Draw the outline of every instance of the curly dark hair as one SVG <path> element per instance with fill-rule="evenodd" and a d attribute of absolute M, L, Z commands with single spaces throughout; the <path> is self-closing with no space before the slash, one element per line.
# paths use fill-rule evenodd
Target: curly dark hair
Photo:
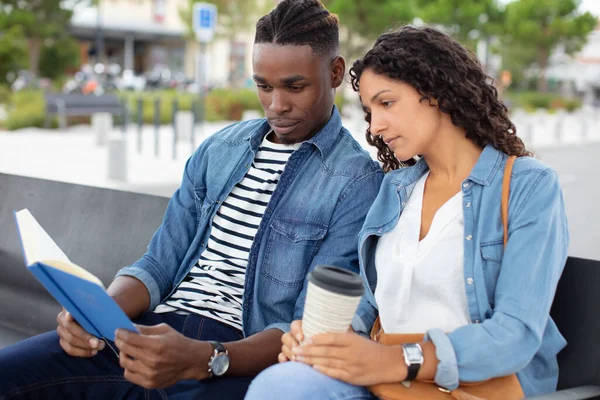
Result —
<path fill-rule="evenodd" d="M 309 45 L 315 54 L 322 56 L 337 53 L 339 49 L 339 22 L 337 16 L 329 12 L 319 0 L 283 0 L 268 14 L 260 18 L 256 25 L 255 43 L 274 43 L 282 45 Z"/>
<path fill-rule="evenodd" d="M 354 62 L 350 72 L 350 78 L 354 90 L 358 92 L 361 74 L 367 69 L 395 80 L 400 80 L 414 87 L 422 96 L 421 101 L 428 101 L 432 106 L 437 99 L 437 105 L 442 112 L 449 114 L 453 124 L 466 130 L 466 136 L 482 148 L 490 143 L 497 149 L 509 155 L 524 156 L 532 156 L 531 152 L 527 151 L 523 142 L 516 134 L 516 128 L 507 115 L 507 108 L 498 98 L 498 93 L 491 78 L 485 74 L 475 55 L 446 34 L 429 27 L 418 28 L 406 25 L 398 30 L 381 34 L 371 50 L 361 59 Z M 366 133 L 367 142 L 378 149 L 378 160 L 383 163 L 384 172 L 415 164 L 415 160 L 398 160 L 392 151 L 379 136 L 370 134 L 370 113 L 366 112 L 365 120 L 369 123 Z"/>

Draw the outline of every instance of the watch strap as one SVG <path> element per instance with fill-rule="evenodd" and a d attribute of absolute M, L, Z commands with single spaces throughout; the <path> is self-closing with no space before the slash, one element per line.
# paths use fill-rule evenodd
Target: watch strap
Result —
<path fill-rule="evenodd" d="M 215 341 L 208 341 L 213 347 L 217 354 L 214 355 L 217 355 L 221 353 L 227 353 L 227 349 L 225 347 L 221 342 Z"/>
<path fill-rule="evenodd" d="M 420 371 L 421 364 L 410 364 L 408 367 L 408 371 L 406 379 L 408 381 L 412 381 L 416 380 L 418 373 L 419 369 Z"/>
<path fill-rule="evenodd" d="M 227 349 L 225 347 L 221 342 L 215 341 L 208 341 L 213 347 L 213 353 L 209 359 L 208 364 L 208 378 L 212 378 L 214 376 L 213 369 L 213 362 L 217 356 L 218 357 L 221 353 L 227 355 L 228 353 Z"/>

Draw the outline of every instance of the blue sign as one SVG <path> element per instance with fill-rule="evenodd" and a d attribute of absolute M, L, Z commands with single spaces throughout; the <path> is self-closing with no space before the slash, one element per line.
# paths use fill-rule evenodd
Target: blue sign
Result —
<path fill-rule="evenodd" d="M 217 8 L 214 4 L 206 3 L 195 3 L 193 10 L 193 28 L 196 34 L 197 39 L 201 42 L 208 42 L 212 39 L 217 23 Z"/>

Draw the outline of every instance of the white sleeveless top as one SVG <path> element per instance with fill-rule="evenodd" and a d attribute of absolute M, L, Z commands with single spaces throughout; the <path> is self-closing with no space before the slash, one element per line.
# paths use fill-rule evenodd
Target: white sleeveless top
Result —
<path fill-rule="evenodd" d="M 375 259 L 378 279 L 375 295 L 383 328 L 386 333 L 425 333 L 428 329 L 438 328 L 445 332 L 450 332 L 459 327 L 470 323 L 464 281 L 464 224 L 461 191 L 449 200 L 436 212 L 427 236 L 419 242 L 424 187 L 428 173 L 419 179 L 395 227 L 379 239 L 376 250 Z"/>

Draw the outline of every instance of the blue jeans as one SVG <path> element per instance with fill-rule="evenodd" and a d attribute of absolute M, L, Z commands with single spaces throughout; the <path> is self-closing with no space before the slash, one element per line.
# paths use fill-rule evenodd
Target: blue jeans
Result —
<path fill-rule="evenodd" d="M 242 399 L 252 379 L 251 377 L 228 377 L 203 381 L 182 381 L 165 389 L 147 390 L 124 379 L 122 370 L 115 353 L 107 346 L 93 358 L 81 358 L 71 357 L 61 349 L 56 331 L 52 331 L 28 339 L 0 350 L 0 400 L 67 399 L 105 400 L 110 399 L 142 399 L 146 400 L 165 399 Z M 199 340 L 216 340 L 224 342 L 240 340 L 242 336 L 240 331 L 210 319 L 195 315 L 180 315 L 173 313 L 159 314 L 148 312 L 133 322 L 144 325 L 167 324 L 188 337 Z"/>
<path fill-rule="evenodd" d="M 272 366 L 261 373 L 252 381 L 245 398 L 247 400 L 268 400 L 272 399 L 301 400 L 317 399 L 322 400 L 373 400 L 377 398 L 364 387 L 352 385 L 329 377 L 304 364 L 296 362 L 287 362 Z"/>

